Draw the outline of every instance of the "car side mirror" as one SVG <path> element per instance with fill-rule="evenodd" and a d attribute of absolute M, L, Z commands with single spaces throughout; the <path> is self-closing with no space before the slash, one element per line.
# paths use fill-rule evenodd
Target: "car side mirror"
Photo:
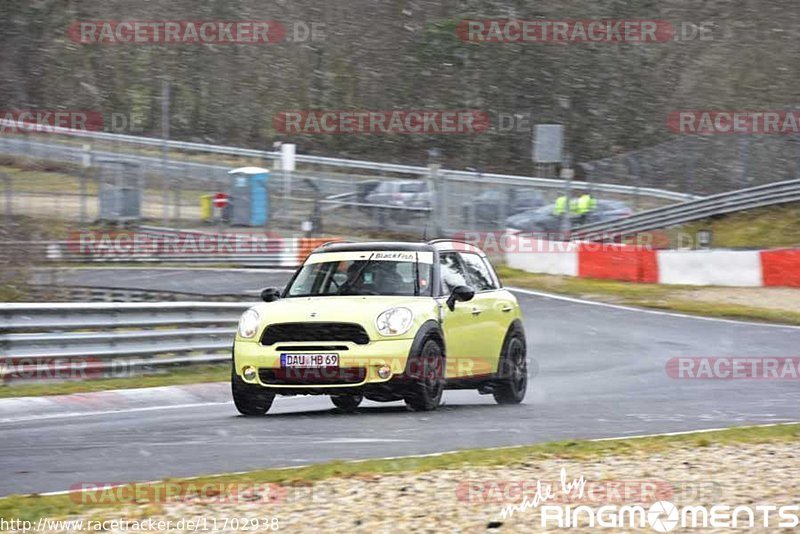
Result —
<path fill-rule="evenodd" d="M 470 300 L 474 297 L 475 291 L 470 287 L 465 285 L 461 285 L 455 287 L 446 302 L 448 308 L 452 311 L 454 310 L 456 301 L 465 302 Z"/>
<path fill-rule="evenodd" d="M 273 287 L 269 287 L 262 290 L 260 295 L 262 300 L 265 302 L 272 302 L 281 298 L 281 291 L 277 288 Z"/>

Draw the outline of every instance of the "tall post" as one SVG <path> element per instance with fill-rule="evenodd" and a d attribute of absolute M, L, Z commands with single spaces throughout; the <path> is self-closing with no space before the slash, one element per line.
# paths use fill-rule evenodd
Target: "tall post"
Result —
<path fill-rule="evenodd" d="M 749 168 L 749 148 L 750 140 L 748 135 L 744 135 L 740 137 L 740 159 L 742 188 L 746 188 L 750 185 Z"/>
<path fill-rule="evenodd" d="M 161 125 L 163 142 L 162 147 L 162 220 L 163 227 L 168 225 L 168 205 L 169 191 L 168 166 L 169 158 L 167 142 L 170 136 L 170 84 L 165 78 L 162 82 L 162 120 Z"/>
<path fill-rule="evenodd" d="M 276 180 L 279 176 L 283 181 L 281 185 L 283 190 L 284 200 L 281 204 L 283 205 L 278 211 L 277 215 L 280 215 L 281 217 L 288 218 L 288 214 L 283 212 L 286 198 L 286 190 L 287 184 L 286 184 L 282 169 L 282 164 L 283 158 L 281 146 L 282 146 L 282 142 L 276 140 L 273 144 L 273 151 L 278 152 L 277 156 L 273 161 L 272 175 Z M 277 193 L 278 186 L 276 182 L 274 189 Z"/>
<path fill-rule="evenodd" d="M 284 179 L 284 206 L 288 215 L 291 211 L 292 179 L 292 174 L 295 169 L 296 164 L 295 159 L 296 145 L 289 143 L 281 143 L 281 168 Z"/>
<path fill-rule="evenodd" d="M 8 229 L 10 229 L 12 221 L 12 183 L 10 175 L 3 173 L 2 174 L 4 180 L 5 196 L 5 222 Z"/>
<path fill-rule="evenodd" d="M 92 161 L 91 144 L 83 144 L 82 164 L 84 169 L 79 178 L 80 180 L 80 223 L 85 224 L 87 217 L 87 191 L 86 184 L 87 176 L 90 172 Z"/>
<path fill-rule="evenodd" d="M 429 171 L 429 190 L 433 190 L 434 202 L 434 217 L 433 215 L 435 238 L 443 237 L 444 233 L 444 198 L 445 192 L 443 186 L 443 180 L 440 172 L 441 166 L 440 162 L 441 152 L 438 148 L 433 148 L 428 151 L 429 159 L 428 167 Z"/>
<path fill-rule="evenodd" d="M 641 179 L 639 163 L 635 155 L 630 155 L 628 159 L 629 163 L 629 167 L 634 181 L 634 211 L 639 211 L 640 205 L 640 197 L 639 190 Z"/>
<path fill-rule="evenodd" d="M 559 176 L 564 180 L 564 195 L 566 199 L 566 204 L 563 211 L 561 229 L 564 237 L 568 236 L 571 231 L 571 218 L 570 220 L 572 202 L 571 195 L 571 183 L 574 176 L 574 171 L 571 166 L 571 161 L 569 156 L 565 155 L 563 159 L 563 165 Z"/>

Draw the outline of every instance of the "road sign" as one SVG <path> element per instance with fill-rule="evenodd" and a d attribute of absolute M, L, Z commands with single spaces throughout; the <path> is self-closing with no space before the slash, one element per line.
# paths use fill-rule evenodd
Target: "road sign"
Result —
<path fill-rule="evenodd" d="M 288 143 L 283 143 L 280 148 L 281 148 L 281 154 L 282 170 L 287 171 L 295 171 L 295 159 L 296 145 Z"/>
<path fill-rule="evenodd" d="M 563 126 L 559 124 L 536 124 L 534 131 L 534 143 L 533 158 L 535 163 L 562 163 L 563 138 L 564 134 Z"/>
<path fill-rule="evenodd" d="M 213 203 L 216 208 L 223 208 L 227 206 L 229 202 L 229 196 L 224 193 L 216 193 L 213 199 Z"/>

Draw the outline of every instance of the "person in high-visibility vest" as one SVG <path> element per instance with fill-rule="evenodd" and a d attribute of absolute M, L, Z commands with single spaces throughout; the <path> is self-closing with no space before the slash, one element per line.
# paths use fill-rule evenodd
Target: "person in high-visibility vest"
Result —
<path fill-rule="evenodd" d="M 584 223 L 589 212 L 595 208 L 597 203 L 595 199 L 589 193 L 584 193 L 575 200 L 573 211 L 577 214 L 579 225 Z"/>
<path fill-rule="evenodd" d="M 578 215 L 584 215 L 596 207 L 596 201 L 589 193 L 583 193 L 577 200 L 577 210 Z"/>
<path fill-rule="evenodd" d="M 562 215 L 565 211 L 567 207 L 567 199 L 566 195 L 561 195 L 555 200 L 554 209 L 554 215 Z"/>

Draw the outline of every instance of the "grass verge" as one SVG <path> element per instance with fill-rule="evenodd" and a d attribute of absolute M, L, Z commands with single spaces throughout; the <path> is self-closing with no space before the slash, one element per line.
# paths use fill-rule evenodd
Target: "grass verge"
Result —
<path fill-rule="evenodd" d="M 226 381 L 230 379 L 230 364 L 215 364 L 179 367 L 161 374 L 79 381 L 70 381 L 50 383 L 39 383 L 31 384 L 25 383 L 0 386 L 0 398 L 32 396 L 44 396 L 94 392 L 119 389 L 140 388 L 212 382 Z"/>
<path fill-rule="evenodd" d="M 505 286 L 538 290 L 546 292 L 592 299 L 604 302 L 656 309 L 673 311 L 702 316 L 762 321 L 792 325 L 800 325 L 800 313 L 787 310 L 692 299 L 692 294 L 708 287 L 699 288 L 695 286 L 648 284 L 530 273 L 503 265 L 496 269 Z"/>
<path fill-rule="evenodd" d="M 438 455 L 351 462 L 336 461 L 299 468 L 273 469 L 255 471 L 248 473 L 186 479 L 171 479 L 160 482 L 137 485 L 137 489 L 146 486 L 149 490 L 142 493 L 146 495 L 164 495 L 168 484 L 182 484 L 199 488 L 208 483 L 216 488 L 227 486 L 262 484 L 305 485 L 331 477 L 354 477 L 405 472 L 420 472 L 478 466 L 509 465 L 549 458 L 572 459 L 581 460 L 614 455 L 649 454 L 661 454 L 680 448 L 707 447 L 711 445 L 752 444 L 794 441 L 800 439 L 800 424 L 795 423 L 770 426 L 741 427 L 708 432 L 700 432 L 671 436 L 648 437 L 601 441 L 572 440 L 498 449 L 471 449 Z M 78 497 L 74 494 L 46 496 L 11 496 L 0 499 L 0 517 L 36 521 L 41 517 L 56 518 L 85 513 L 87 509 L 112 510 L 131 504 L 157 506 L 161 503 L 147 502 L 121 502 L 117 499 L 104 499 L 101 492 Z"/>
<path fill-rule="evenodd" d="M 800 246 L 800 203 L 792 203 L 784 205 L 760 208 L 733 213 L 690 223 L 670 230 L 673 235 L 681 234 L 693 236 L 701 229 L 711 230 L 712 236 L 712 246 L 716 248 L 768 248 Z"/>

